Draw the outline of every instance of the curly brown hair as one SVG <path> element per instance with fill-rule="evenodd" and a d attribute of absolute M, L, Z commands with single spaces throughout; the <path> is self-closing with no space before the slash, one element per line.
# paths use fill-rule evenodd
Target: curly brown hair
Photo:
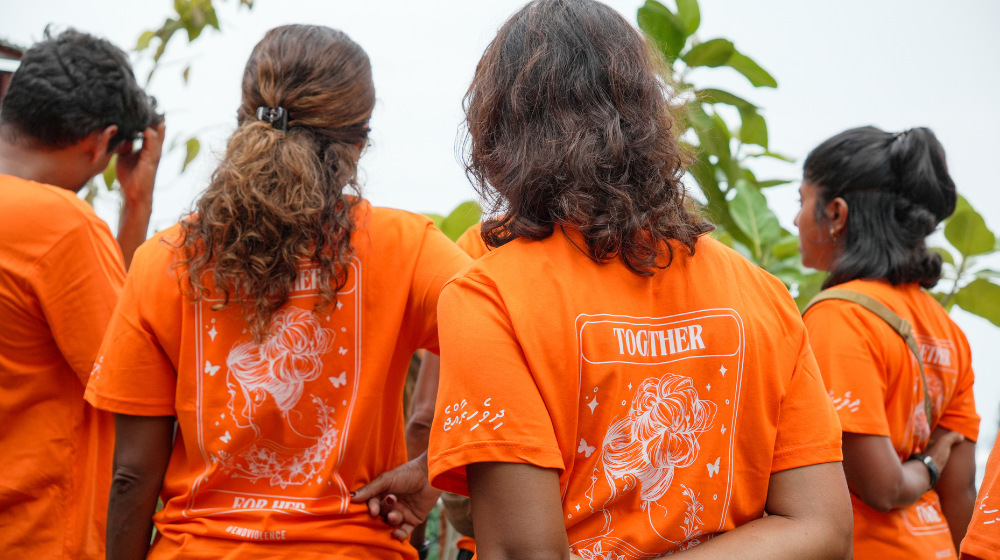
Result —
<path fill-rule="evenodd" d="M 254 49 L 244 71 L 238 127 L 230 139 L 224 157 L 193 213 L 181 221 L 182 234 L 177 246 L 183 253 L 175 266 L 185 269 L 183 276 L 191 284 L 190 296 L 196 300 L 212 293 L 206 276 L 225 300 L 212 309 L 224 309 L 232 297 L 238 300 L 255 342 L 268 335 L 271 316 L 284 304 L 304 262 L 319 266 L 319 310 L 328 308 L 347 281 L 348 264 L 352 256 L 351 235 L 355 228 L 351 213 L 360 200 L 356 165 L 367 139 L 369 119 L 376 100 L 369 59 L 363 49 L 342 32 L 315 25 L 291 25 L 271 29 Z M 288 115 L 287 132 L 255 118 L 258 107 L 284 108 Z"/>
<path fill-rule="evenodd" d="M 467 173 L 495 217 L 483 222 L 482 236 L 486 244 L 497 247 L 517 238 L 542 239 L 551 235 L 558 224 L 578 228 L 586 241 L 588 256 L 601 263 L 618 258 L 632 271 L 646 276 L 669 266 L 675 253 L 669 240 L 677 240 L 693 253 L 697 237 L 714 228 L 695 213 L 681 181 L 688 158 L 677 139 L 676 116 L 664 60 L 625 19 L 610 7 L 592 0 L 535 0 L 510 17 L 484 52 L 464 101 L 468 130 L 466 160 Z"/>

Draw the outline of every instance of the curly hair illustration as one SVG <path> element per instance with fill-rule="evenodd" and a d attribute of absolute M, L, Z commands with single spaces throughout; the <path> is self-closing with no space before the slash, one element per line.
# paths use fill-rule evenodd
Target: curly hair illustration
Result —
<path fill-rule="evenodd" d="M 639 484 L 641 498 L 644 504 L 659 500 L 671 486 L 676 468 L 688 467 L 696 460 L 700 450 L 699 436 L 711 428 L 717 408 L 713 402 L 701 399 L 690 378 L 672 374 L 667 374 L 660 378 L 648 378 L 637 388 L 628 414 L 611 425 L 603 441 L 602 466 L 613 496 L 618 492 L 615 480 L 620 479 L 625 482 L 625 492 Z"/>
<path fill-rule="evenodd" d="M 317 379 L 323 370 L 322 356 L 331 349 L 335 336 L 334 330 L 323 328 L 312 312 L 295 307 L 289 307 L 274 314 L 271 323 L 271 335 L 259 345 L 249 341 L 235 346 L 227 358 L 227 368 L 230 375 L 237 381 L 247 401 L 241 414 L 253 425 L 253 413 L 270 395 L 278 409 L 285 415 L 298 403 L 302 395 L 305 383 Z"/>

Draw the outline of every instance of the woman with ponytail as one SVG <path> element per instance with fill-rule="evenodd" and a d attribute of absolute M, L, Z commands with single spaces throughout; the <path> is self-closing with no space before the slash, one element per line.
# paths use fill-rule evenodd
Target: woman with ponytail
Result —
<path fill-rule="evenodd" d="M 925 238 L 956 209 L 956 187 L 948 172 L 943 147 L 929 129 L 917 128 L 894 134 L 870 126 L 844 131 L 815 148 L 805 161 L 800 211 L 796 219 L 804 264 L 830 272 L 822 293 L 804 315 L 811 343 L 829 393 L 839 413 L 843 432 L 844 466 L 854 509 L 854 547 L 856 558 L 953 559 L 968 526 L 975 499 L 975 443 L 980 423 L 974 405 L 970 350 L 966 338 L 941 305 L 923 289 L 933 287 L 941 277 L 942 259 L 926 247 Z"/>
<path fill-rule="evenodd" d="M 375 95 L 368 55 L 343 33 L 321 26 L 292 25 L 274 29 L 256 46 L 244 71 L 238 128 L 194 213 L 140 247 L 88 385 L 87 398 L 96 407 L 116 413 L 117 436 L 108 525 L 108 559 L 171 558 L 417 558 L 406 538 L 438 498 L 427 482 L 425 456 L 406 464 L 401 393 L 411 354 L 421 347 L 437 352 L 436 300 L 443 284 L 470 260 L 423 216 L 373 207 L 358 193 L 357 164 L 366 144 Z M 379 475 L 410 483 L 402 494 L 376 496 L 368 505 L 354 494 Z M 377 518 L 381 503 L 394 506 L 385 523 Z M 159 495 L 164 507 L 153 515 Z"/>

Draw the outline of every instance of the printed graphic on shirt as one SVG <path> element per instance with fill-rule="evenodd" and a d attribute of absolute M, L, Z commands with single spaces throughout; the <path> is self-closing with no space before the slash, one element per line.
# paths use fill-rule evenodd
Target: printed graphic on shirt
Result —
<path fill-rule="evenodd" d="M 572 551 L 584 558 L 651 558 L 699 544 L 724 527 L 732 491 L 734 442 L 744 356 L 744 331 L 741 317 L 733 310 L 713 309 L 659 318 L 642 318 L 606 315 L 581 315 L 577 320 L 580 352 L 580 445 L 573 469 L 593 474 L 568 487 L 563 501 L 569 525 L 574 515 L 585 516 L 577 534 L 595 535 L 571 544 Z M 646 522 L 640 523 L 618 514 L 619 507 L 624 512 L 645 511 Z M 632 543 L 660 542 L 662 546 L 642 551 Z"/>
<path fill-rule="evenodd" d="M 978 508 L 981 517 L 985 517 L 985 521 L 981 521 L 983 525 L 991 525 L 1000 521 L 1000 508 L 993 506 L 988 506 L 987 501 L 990 497 L 988 491 L 980 501 Z"/>
<path fill-rule="evenodd" d="M 926 335 L 914 334 L 921 356 L 931 398 L 932 413 L 935 418 L 941 417 L 946 400 L 946 387 L 956 387 L 958 372 L 955 362 L 957 351 L 955 344 L 949 339 L 941 339 Z"/>
<path fill-rule="evenodd" d="M 906 528 L 912 535 L 919 536 L 940 533 L 946 533 L 950 531 L 947 521 L 943 514 L 936 493 L 928 492 L 914 504 L 905 508 L 900 511 Z"/>
<path fill-rule="evenodd" d="M 313 313 L 318 293 L 318 269 L 312 268 L 302 270 L 286 305 L 272 316 L 270 335 L 259 344 L 252 341 L 248 330 L 238 314 L 212 312 L 213 299 L 203 299 L 195 304 L 195 317 L 201 331 L 196 344 L 197 362 L 203 366 L 197 382 L 198 443 L 205 469 L 193 482 L 184 515 L 201 517 L 248 510 L 260 510 L 315 515 L 346 512 L 350 492 L 337 473 L 344 456 L 357 389 L 360 360 L 360 263 L 354 260 L 349 281 L 328 313 Z M 260 539 L 282 539 L 284 534 L 274 534 Z"/>

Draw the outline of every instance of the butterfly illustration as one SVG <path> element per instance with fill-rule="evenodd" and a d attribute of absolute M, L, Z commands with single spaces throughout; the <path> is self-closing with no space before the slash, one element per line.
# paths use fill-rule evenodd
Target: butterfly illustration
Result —
<path fill-rule="evenodd" d="M 710 463 L 706 464 L 710 478 L 715 474 L 718 474 L 720 470 L 720 465 L 721 457 L 718 457 L 714 463 Z"/>
<path fill-rule="evenodd" d="M 229 443 L 231 441 L 232 437 L 229 432 L 228 430 L 227 430 L 224 435 L 219 438 L 221 440 L 225 443 Z"/>
<path fill-rule="evenodd" d="M 333 377 L 328 378 L 335 388 L 339 388 L 342 385 L 346 385 L 347 380 L 346 376 L 346 372 L 342 372 L 339 376 Z"/>
<path fill-rule="evenodd" d="M 345 355 L 348 351 L 346 348 L 342 347 L 339 348 L 339 352 L 341 355 Z"/>
<path fill-rule="evenodd" d="M 214 376 L 219 370 L 221 366 L 217 365 L 213 366 L 210 361 L 206 361 L 205 366 L 205 373 L 207 373 L 211 376 Z"/>
<path fill-rule="evenodd" d="M 588 446 L 586 440 L 581 437 L 580 444 L 578 450 L 579 453 L 584 453 L 586 457 L 590 457 L 594 452 L 597 448 L 594 446 Z"/>

